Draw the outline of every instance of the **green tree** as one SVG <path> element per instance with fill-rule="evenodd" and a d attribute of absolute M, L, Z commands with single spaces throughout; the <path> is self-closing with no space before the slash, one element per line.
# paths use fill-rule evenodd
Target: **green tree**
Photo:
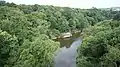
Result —
<path fill-rule="evenodd" d="M 18 53 L 19 51 L 19 56 L 15 56 L 14 54 L 14 58 L 12 55 L 9 60 L 10 61 L 11 61 L 15 58 L 17 57 L 18 59 L 14 63 L 10 65 L 5 65 L 8 67 L 43 67 L 52 66 L 53 64 L 53 58 L 55 55 L 56 50 L 59 48 L 59 43 L 55 42 L 51 40 L 45 35 L 43 35 L 45 34 L 41 35 L 38 37 L 34 37 L 34 41 L 30 42 L 29 40 L 25 40 L 22 46 L 20 47 Z"/>
<path fill-rule="evenodd" d="M 13 49 L 17 44 L 18 46 L 18 41 L 16 37 L 11 35 L 4 31 L 0 30 L 0 66 L 3 67 L 5 63 L 6 65 L 7 61 L 8 57 L 9 58 L 11 50 L 13 50 Z"/>
<path fill-rule="evenodd" d="M 105 21 L 102 23 L 100 23 L 95 26 L 93 26 L 97 29 L 95 30 L 91 30 L 92 32 L 89 32 L 90 33 L 86 35 L 89 35 L 87 36 L 83 39 L 83 43 L 82 43 L 81 47 L 78 48 L 78 56 L 77 60 L 78 64 L 78 67 L 80 67 L 83 65 L 79 63 L 82 63 L 80 62 L 84 60 L 84 65 L 91 64 L 89 65 L 93 65 L 92 67 L 111 67 L 109 66 L 114 67 L 118 66 L 120 65 L 116 62 L 118 62 L 120 57 L 119 54 L 116 53 L 119 53 L 120 47 L 118 46 L 120 42 L 119 40 L 120 38 L 120 34 L 119 36 L 120 30 L 119 32 L 120 27 L 118 26 L 114 26 L 114 25 L 118 25 L 119 23 L 118 21 L 118 24 L 116 20 L 116 24 L 114 21 Z M 111 28 L 111 26 L 112 24 L 113 26 L 113 28 Z M 90 30 L 90 27 L 89 29 L 88 27 L 89 30 L 87 31 L 91 31 Z M 93 29 L 92 27 L 91 29 Z M 86 65 L 85 67 L 87 67 Z M 92 66 L 88 66 L 90 67 Z"/>
<path fill-rule="evenodd" d="M 114 15 L 113 20 L 120 20 L 120 11 L 118 12 Z"/>

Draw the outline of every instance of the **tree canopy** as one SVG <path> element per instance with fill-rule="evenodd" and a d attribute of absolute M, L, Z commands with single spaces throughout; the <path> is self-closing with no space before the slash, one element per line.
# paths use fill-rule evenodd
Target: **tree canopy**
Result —
<path fill-rule="evenodd" d="M 111 9 L 99 9 L 95 8 L 87 9 L 72 8 L 66 7 L 59 7 L 44 5 L 37 5 L 39 4 L 31 5 L 27 5 L 21 4 L 23 5 L 17 5 L 13 3 L 8 3 L 4 1 L 0 1 L 0 67 L 49 67 L 53 67 L 53 58 L 55 55 L 56 51 L 60 48 L 60 44 L 59 43 L 52 40 L 52 38 L 56 37 L 60 35 L 60 33 L 71 32 L 75 30 L 78 30 L 82 32 L 80 33 L 84 33 L 83 37 L 83 41 L 82 45 L 78 48 L 78 52 L 77 63 L 78 67 L 110 67 L 112 64 L 112 67 L 117 66 L 119 65 L 120 59 L 120 20 L 120 11 L 116 11 Z"/>

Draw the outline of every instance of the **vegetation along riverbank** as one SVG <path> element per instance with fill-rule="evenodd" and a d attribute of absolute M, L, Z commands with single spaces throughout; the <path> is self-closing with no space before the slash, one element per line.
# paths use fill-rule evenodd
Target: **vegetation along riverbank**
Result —
<path fill-rule="evenodd" d="M 99 9 L 94 7 L 90 9 L 71 8 L 67 7 L 59 7 L 44 5 L 36 5 L 38 4 L 32 5 L 28 5 L 20 4 L 22 5 L 17 5 L 14 3 L 7 3 L 4 1 L 0 1 L 0 67 L 53 67 L 54 63 L 53 64 L 53 59 L 57 50 L 60 49 L 60 43 L 55 41 L 53 41 L 53 38 L 57 37 L 63 33 L 79 30 L 81 33 L 82 38 L 83 36 L 82 44 L 77 49 L 77 56 L 76 61 L 77 67 L 119 67 L 120 65 L 120 11 L 115 9 L 120 9 L 120 8 L 104 8 Z M 64 38 L 72 36 L 71 33 L 68 33 L 67 36 L 65 35 L 62 37 Z"/>

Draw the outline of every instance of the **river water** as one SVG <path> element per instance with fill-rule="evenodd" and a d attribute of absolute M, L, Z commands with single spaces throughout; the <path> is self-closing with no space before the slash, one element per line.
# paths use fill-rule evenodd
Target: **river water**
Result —
<path fill-rule="evenodd" d="M 77 34 L 73 34 L 73 36 L 69 38 L 61 39 L 56 40 L 59 41 L 61 45 L 61 47 L 54 59 L 54 67 L 76 67 L 76 59 L 77 51 L 77 47 L 80 46 L 80 45 L 82 42 L 80 38 L 80 33 L 75 33 Z"/>

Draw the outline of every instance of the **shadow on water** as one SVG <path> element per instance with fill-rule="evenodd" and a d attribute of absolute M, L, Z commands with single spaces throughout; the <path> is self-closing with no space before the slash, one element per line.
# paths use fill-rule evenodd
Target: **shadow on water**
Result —
<path fill-rule="evenodd" d="M 56 57 L 55 55 L 54 63 L 55 61 L 54 66 L 55 67 L 76 67 L 76 59 L 77 51 L 76 51 L 78 46 L 80 46 L 81 42 L 82 42 L 80 38 L 80 33 L 75 33 L 77 34 L 73 34 L 73 36 L 69 38 L 63 39 L 58 39 L 59 43 L 60 41 L 61 47 L 60 52 L 59 50 Z"/>

